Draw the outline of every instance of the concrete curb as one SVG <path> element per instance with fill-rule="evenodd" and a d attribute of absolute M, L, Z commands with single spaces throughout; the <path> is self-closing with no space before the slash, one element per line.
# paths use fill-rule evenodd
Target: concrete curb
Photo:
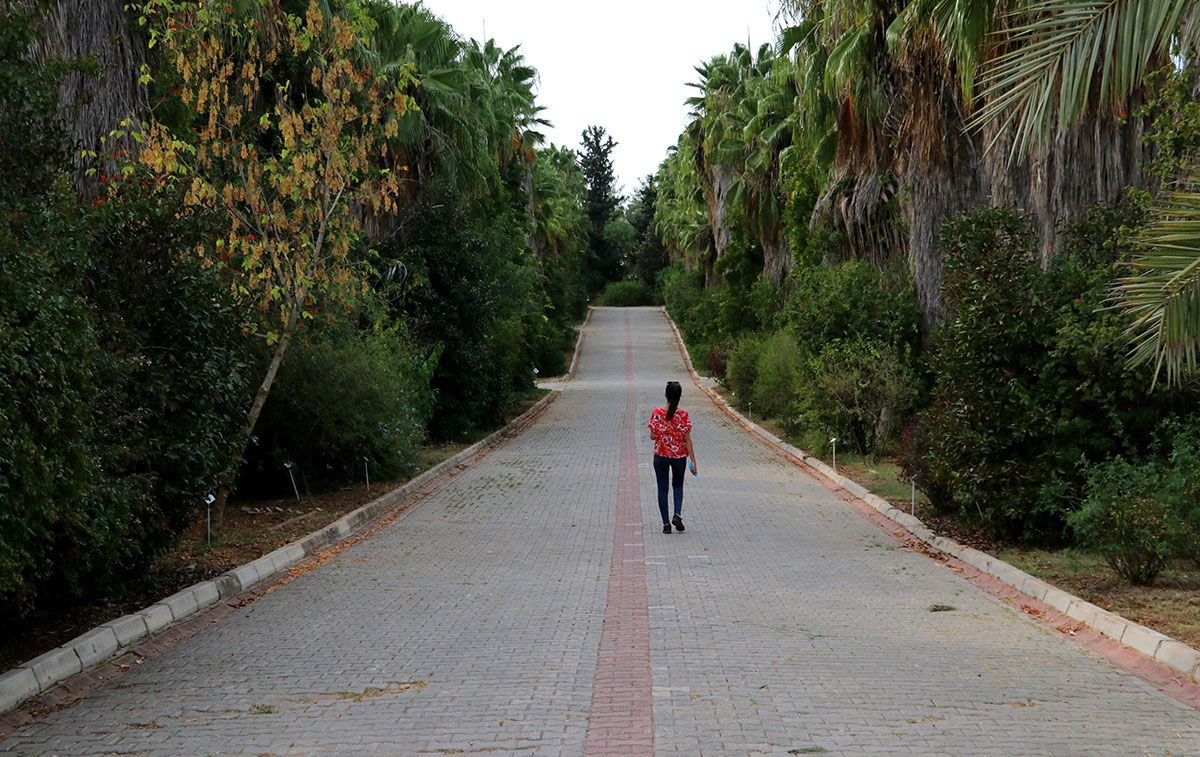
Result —
<path fill-rule="evenodd" d="M 580 326 L 571 363 L 566 376 L 566 380 L 573 379 L 576 374 L 584 340 L 585 331 L 591 320 L 594 312 L 594 308 L 588 305 L 586 317 Z"/>
<path fill-rule="evenodd" d="M 694 384 L 748 432 L 757 436 L 776 449 L 814 469 L 934 550 L 951 556 L 1070 617 L 1097 632 L 1166 666 L 1187 676 L 1193 681 L 1200 682 L 1200 651 L 1170 637 L 1085 601 L 988 554 L 935 534 L 917 518 L 900 510 L 818 459 L 778 438 L 774 434 L 746 418 L 716 391 L 704 386 L 693 365 L 681 334 L 664 307 L 663 313 L 669 324 Z"/>
<path fill-rule="evenodd" d="M 552 391 L 526 411 L 495 432 L 375 500 L 345 515 L 332 523 L 251 562 L 233 569 L 216 578 L 193 585 L 142 610 L 103 624 L 50 651 L 0 675 L 0 714 L 5 713 L 70 677 L 104 661 L 169 626 L 282 573 L 324 548 L 344 540 L 391 510 L 408 496 L 484 451 L 499 445 L 513 428 L 522 428 L 558 397 L 559 391 Z M 567 381 L 574 375 L 583 340 L 582 326 Z"/>

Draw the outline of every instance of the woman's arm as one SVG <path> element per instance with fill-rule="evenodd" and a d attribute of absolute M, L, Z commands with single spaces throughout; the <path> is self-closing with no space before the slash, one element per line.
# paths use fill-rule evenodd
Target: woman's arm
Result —
<path fill-rule="evenodd" d="M 698 465 L 695 454 L 691 435 L 689 430 L 685 435 L 686 446 L 688 455 L 691 459 L 693 467 L 698 471 Z"/>

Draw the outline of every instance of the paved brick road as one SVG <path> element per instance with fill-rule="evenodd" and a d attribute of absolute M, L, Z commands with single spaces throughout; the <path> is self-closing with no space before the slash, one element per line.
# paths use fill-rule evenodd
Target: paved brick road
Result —
<path fill-rule="evenodd" d="M 112 685 L 0 743 L 0 750 L 35 753 L 305 753 L 314 752 L 579 754 L 612 745 L 613 682 L 630 687 L 626 740 L 632 749 L 667 754 L 786 754 L 790 751 L 1028 754 L 1200 754 L 1200 714 L 1008 609 L 940 565 L 901 548 L 822 487 L 741 434 L 688 383 L 666 324 L 657 310 L 600 310 L 588 332 L 578 378 L 535 424 L 374 537 L 129 672 Z M 685 500 L 686 534 L 661 535 L 643 424 L 669 377 L 683 381 L 702 469 Z M 622 462 L 622 440 L 632 432 L 642 454 Z M 626 373 L 627 317 L 632 335 L 633 380 Z M 954 612 L 929 613 L 932 603 L 952 604 Z M 611 626 L 601 649 L 606 606 Z M 652 719 L 635 712 L 652 701 Z"/>

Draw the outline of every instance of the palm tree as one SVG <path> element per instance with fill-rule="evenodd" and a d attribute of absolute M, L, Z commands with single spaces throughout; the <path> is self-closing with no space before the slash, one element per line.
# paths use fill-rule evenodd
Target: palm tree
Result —
<path fill-rule="evenodd" d="M 139 71 L 146 62 L 146 43 L 125 7 L 125 0 L 92 0 L 51 4 L 28 0 L 16 0 L 15 5 L 40 12 L 42 35 L 32 48 L 34 60 L 91 60 L 96 64 L 92 69 L 76 70 L 64 77 L 60 85 L 59 100 L 74 151 L 76 188 L 87 195 L 97 180 L 87 175 L 88 170 L 97 167 L 82 157 L 85 150 L 94 153 L 105 151 L 104 140 L 125 119 L 141 120 L 148 112 L 144 86 L 139 82 Z M 126 149 L 136 147 L 131 143 L 120 145 Z M 0 24 L 5 11 L 0 6 Z"/>
<path fill-rule="evenodd" d="M 1012 26 L 1003 40 L 1011 50 L 997 57 L 984 74 L 986 106 L 974 117 L 976 126 L 996 118 L 1011 136 L 1013 152 L 1059 139 L 1095 113 L 1128 110 L 1150 71 L 1169 63 L 1174 50 L 1194 66 L 1200 38 L 1200 11 L 1191 0 L 1032 0 L 1011 11 Z M 1155 382 L 1164 370 L 1169 384 L 1178 384 L 1196 370 L 1200 331 L 1200 195 L 1193 190 L 1198 178 L 1195 174 L 1184 181 L 1182 190 L 1165 193 L 1150 210 L 1153 220 L 1141 235 L 1143 250 L 1133 264 L 1133 272 L 1115 283 L 1115 301 L 1132 315 L 1130 361 L 1153 365 Z"/>
<path fill-rule="evenodd" d="M 1000 95 L 988 74 L 990 63 L 1012 51 L 1013 60 L 1025 60 L 1017 50 L 1025 42 L 1007 36 L 1021 24 L 1013 9 L 1028 7 L 1028 0 L 791 0 L 801 21 L 783 34 L 783 45 L 797 48 L 797 74 L 804 103 L 801 143 L 831 162 L 831 181 L 816 213 L 844 233 L 848 255 L 881 263 L 905 258 L 915 280 L 927 330 L 940 319 L 941 257 L 936 242 L 943 219 L 984 203 L 1019 206 L 1033 216 L 1045 251 L 1057 248 L 1062 220 L 1095 203 L 1116 200 L 1127 186 L 1141 181 L 1141 123 L 1096 112 L 1086 114 L 1082 126 L 1032 150 L 1011 152 L 1008 133 L 988 105 Z"/>
<path fill-rule="evenodd" d="M 765 274 L 778 286 L 792 268 L 792 255 L 782 232 L 782 166 L 798 125 L 797 92 L 789 61 L 776 55 L 768 46 L 760 50 L 752 75 L 744 81 L 741 101 L 727 114 L 728 132 L 718 147 L 721 162 L 731 162 L 738 166 L 738 174 L 729 193 L 729 204 L 741 212 L 748 228 L 757 237 L 762 249 Z"/>

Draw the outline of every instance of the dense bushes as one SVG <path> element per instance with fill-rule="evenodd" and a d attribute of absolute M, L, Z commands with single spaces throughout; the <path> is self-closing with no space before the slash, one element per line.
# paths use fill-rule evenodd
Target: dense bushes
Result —
<path fill-rule="evenodd" d="M 117 593 L 188 525 L 234 464 L 255 385 L 261 380 L 274 334 L 256 333 L 259 280 L 251 280 L 229 251 L 224 207 L 203 213 L 168 180 L 150 175 L 124 154 L 89 156 L 114 175 L 71 176 L 70 149 L 58 124 L 55 76 L 71 66 L 29 62 L 35 26 L 9 8 L 0 23 L 0 615 L 11 617 L 70 603 L 83 594 Z M 240 479 L 241 493 L 281 494 L 287 491 L 286 461 L 313 490 L 362 480 L 364 457 L 378 480 L 406 476 L 425 436 L 461 439 L 495 428 L 529 391 L 535 373 L 560 374 L 587 302 L 575 218 L 582 218 L 582 190 L 571 183 L 574 155 L 560 149 L 532 189 L 527 185 L 529 162 L 543 159 L 532 147 L 513 152 L 519 82 L 492 90 L 456 43 L 446 45 L 472 93 L 455 117 L 462 128 L 439 147 L 446 164 L 420 152 L 430 144 L 410 128 L 389 144 L 388 165 L 407 174 L 403 207 L 366 223 L 379 238 L 353 233 L 346 238 L 345 299 L 312 298 L 260 418 Z M 185 135 L 195 114 L 178 99 L 169 73 L 155 70 L 156 98 Z M 283 82 L 291 73 L 276 69 L 266 74 Z"/>
<path fill-rule="evenodd" d="M 290 464 L 297 479 L 307 487 L 323 488 L 349 481 L 364 479 L 364 461 L 377 481 L 389 480 L 411 473 L 418 446 L 423 441 L 434 398 L 429 383 L 438 354 L 426 356 L 418 352 L 407 335 L 399 329 L 362 333 L 343 327 L 312 342 L 298 346 L 280 370 L 276 386 L 261 416 L 243 477 L 243 484 L 274 491 L 290 488 L 286 466 Z"/>
<path fill-rule="evenodd" d="M 625 307 L 646 306 L 655 304 L 655 300 L 652 290 L 640 281 L 632 280 L 624 280 L 608 284 L 598 298 L 597 304 L 604 306 Z"/>
<path fill-rule="evenodd" d="M 1117 573 L 1135 584 L 1150 584 L 1177 554 L 1185 543 L 1196 537 L 1181 516 L 1178 489 L 1159 465 L 1152 462 L 1134 464 L 1118 457 L 1090 469 L 1087 481 L 1087 497 L 1081 509 L 1070 515 L 1069 521 L 1082 543 L 1102 554 Z"/>
<path fill-rule="evenodd" d="M 863 262 L 799 269 L 778 317 L 760 317 L 765 324 L 784 323 L 777 331 L 748 331 L 732 340 L 725 380 L 738 404 L 776 421 L 786 431 L 811 449 L 825 449 L 831 436 L 842 438 L 849 447 L 870 454 L 894 439 L 919 390 L 914 359 L 918 318 L 914 295 L 902 276 L 888 273 Z M 759 286 L 755 306 L 769 309 L 774 293 Z"/>
<path fill-rule="evenodd" d="M 500 423 L 519 398 L 532 387 L 535 367 L 540 375 L 563 373 L 563 354 L 573 340 L 569 313 L 554 313 L 538 275 L 537 262 L 525 247 L 519 195 L 504 195 L 486 215 L 472 215 L 449 189 L 416 207 L 403 235 L 399 235 L 382 252 L 385 261 L 393 261 L 407 272 L 407 279 L 390 284 L 379 282 L 379 289 L 392 304 L 392 316 L 411 325 L 411 334 L 426 350 L 439 355 L 431 380 L 436 398 L 429 429 L 435 439 L 466 440 Z"/>
<path fill-rule="evenodd" d="M 32 607 L 67 602 L 85 592 L 110 590 L 140 568 L 188 522 L 219 471 L 229 464 L 230 438 L 245 411 L 245 369 L 254 356 L 241 328 L 244 318 L 229 301 L 228 286 L 201 265 L 183 260 L 180 253 L 206 231 L 205 221 L 174 209 L 157 214 L 144 201 L 140 185 L 126 186 L 91 203 L 79 202 L 70 186 L 64 140 L 54 121 L 53 82 L 46 69 L 24 61 L 29 29 L 19 17 L 8 16 L 0 27 L 0 133 L 8 139 L 0 153 L 20 169 L 0 172 L 0 385 L 0 613 L 21 615 Z"/>
<path fill-rule="evenodd" d="M 806 448 L 826 452 L 829 438 L 869 455 L 898 450 L 902 469 L 942 512 L 980 523 L 1001 540 L 1040 544 L 1087 543 L 1108 554 L 1127 574 L 1146 581 L 1168 555 L 1199 553 L 1200 509 L 1182 503 L 1200 501 L 1200 482 L 1189 495 L 1179 494 L 1187 481 L 1200 481 L 1200 461 L 1177 431 L 1195 426 L 1197 389 L 1149 392 L 1149 369 L 1131 368 L 1125 358 L 1124 316 L 1104 305 L 1131 232 L 1143 217 L 1138 203 L 1126 201 L 1086 212 L 1065 232 L 1063 248 L 1044 269 L 1029 219 L 1008 209 L 985 209 L 947 222 L 942 230 L 945 320 L 922 341 L 915 295 L 904 274 L 859 261 L 824 265 L 816 254 L 798 268 L 784 292 L 785 302 L 774 321 L 731 337 L 724 380 L 736 404 L 774 422 Z M 664 299 L 690 340 L 722 340 L 712 315 L 721 307 L 722 287 L 705 290 L 700 275 L 676 267 L 664 277 Z M 1162 450 L 1166 436 L 1178 438 L 1169 458 Z"/>
<path fill-rule="evenodd" d="M 999 538 L 1039 543 L 1061 543 L 1070 537 L 1065 528 L 1067 514 L 1078 506 L 1087 463 L 1099 463 L 1117 454 L 1137 456 L 1149 447 L 1160 418 L 1195 407 L 1191 398 L 1160 390 L 1148 395 L 1149 371 L 1131 369 L 1124 360 L 1121 315 L 1102 306 L 1116 269 L 1110 266 L 1088 266 L 1078 255 L 1057 256 L 1046 271 L 1034 262 L 1034 238 L 1027 219 L 1011 211 L 990 208 L 947 223 L 944 228 L 946 323 L 934 333 L 929 363 L 933 377 L 932 404 L 917 421 L 929 430 L 920 435 L 926 444 L 909 448 L 909 470 L 926 469 L 916 484 L 943 499 L 948 491 L 961 514 L 981 517 L 984 525 Z"/>

